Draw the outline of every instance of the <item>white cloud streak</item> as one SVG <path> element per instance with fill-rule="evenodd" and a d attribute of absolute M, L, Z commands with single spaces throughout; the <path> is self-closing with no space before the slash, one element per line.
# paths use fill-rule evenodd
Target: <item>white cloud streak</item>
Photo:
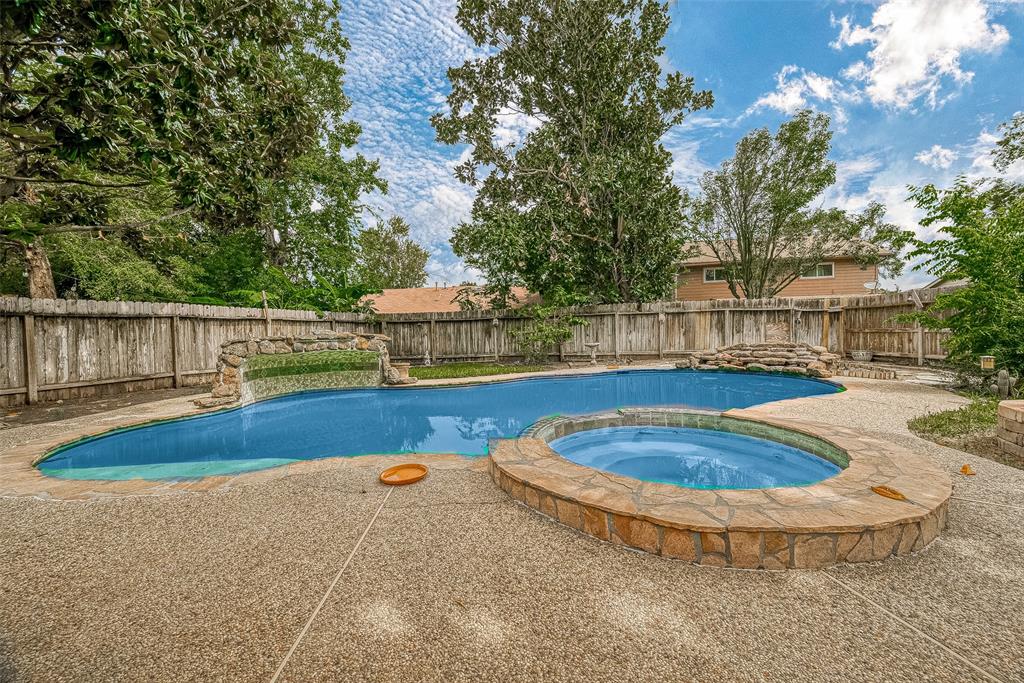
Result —
<path fill-rule="evenodd" d="M 856 25 L 847 15 L 833 21 L 841 31 L 832 46 L 837 49 L 862 45 L 872 46 L 865 59 L 853 63 L 843 73 L 851 81 L 863 82 L 866 95 L 875 105 L 900 109 L 909 108 L 922 98 L 933 110 L 949 97 L 941 95 L 945 85 L 951 81 L 957 87 L 972 81 L 974 74 L 961 66 L 961 56 L 970 53 L 990 53 L 998 50 L 1010 40 L 1006 27 L 992 21 L 989 8 L 983 0 L 887 0 L 876 9 L 867 25 Z"/>

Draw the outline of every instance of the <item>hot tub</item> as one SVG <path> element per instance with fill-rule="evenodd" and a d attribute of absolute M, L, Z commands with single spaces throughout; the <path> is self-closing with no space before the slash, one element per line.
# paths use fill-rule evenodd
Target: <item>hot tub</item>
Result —
<path fill-rule="evenodd" d="M 549 446 L 563 457 L 577 464 L 642 480 L 693 488 L 728 489 L 747 489 L 810 485 L 838 474 L 842 470 L 837 464 L 802 449 L 775 441 L 737 433 L 694 427 L 622 426 L 583 430 L 551 441 Z"/>

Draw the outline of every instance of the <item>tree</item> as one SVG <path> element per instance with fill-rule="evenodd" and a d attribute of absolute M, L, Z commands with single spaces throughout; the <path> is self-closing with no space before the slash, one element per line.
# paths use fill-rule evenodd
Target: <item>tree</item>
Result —
<path fill-rule="evenodd" d="M 376 176 L 378 164 L 357 156 L 353 159 L 343 158 L 343 151 L 355 143 L 355 138 L 344 142 L 335 131 L 326 135 L 324 144 L 295 160 L 287 175 L 270 183 L 267 195 L 267 205 L 260 218 L 261 231 L 266 242 L 268 263 L 286 273 L 297 283 L 315 284 L 314 273 L 322 278 L 340 283 L 346 281 L 356 264 L 357 250 L 355 236 L 361 223 L 360 195 L 374 189 L 386 191 L 386 184 Z"/>
<path fill-rule="evenodd" d="M 1024 158 L 1024 112 L 1019 112 L 1009 121 L 999 127 L 1004 136 L 997 142 L 997 146 L 992 152 L 995 157 L 995 165 L 998 170 L 1004 171 L 1016 160 Z"/>
<path fill-rule="evenodd" d="M 440 142 L 471 144 L 468 159 L 456 169 L 457 178 L 478 188 L 470 221 L 457 226 L 452 241 L 455 252 L 482 272 L 501 299 L 518 283 L 557 303 L 655 300 L 671 292 L 682 244 L 679 232 L 681 194 L 672 182 L 671 156 L 658 141 L 690 112 L 712 106 L 710 91 L 695 91 L 693 78 L 674 72 L 663 75 L 659 61 L 665 50 L 661 44 L 669 23 L 667 7 L 653 0 L 460 0 L 457 16 L 460 25 L 487 54 L 448 71 L 452 89 L 447 99 L 448 111 L 431 117 Z M 520 140 L 510 140 L 506 120 L 518 116 L 529 130 Z"/>
<path fill-rule="evenodd" d="M 920 267 L 939 277 L 967 281 L 967 286 L 939 294 L 930 309 L 913 316 L 931 329 L 948 329 L 951 333 L 944 343 L 948 360 L 963 369 L 977 369 L 979 355 L 995 355 L 999 367 L 1005 367 L 1019 375 L 1024 373 L 1024 222 L 1024 194 L 1019 186 L 995 180 L 969 182 L 961 177 L 950 189 L 940 190 L 931 185 L 911 190 L 918 209 L 925 210 L 924 226 L 938 225 L 941 237 L 929 243 L 917 240 L 910 256 L 924 258 Z"/>
<path fill-rule="evenodd" d="M 751 131 L 738 142 L 734 158 L 724 161 L 719 170 L 707 172 L 700 181 L 701 195 L 688 204 L 687 222 L 695 240 L 706 246 L 721 262 L 733 297 L 762 298 L 774 296 L 824 258 L 841 254 L 849 255 L 862 265 L 877 264 L 888 274 L 897 276 L 903 265 L 898 253 L 913 235 L 884 221 L 885 207 L 872 203 L 860 215 L 850 215 L 839 209 L 810 208 L 810 204 L 835 181 L 835 164 L 828 159 L 831 137 L 828 115 L 803 111 L 781 125 L 774 137 L 764 128 Z"/>
<path fill-rule="evenodd" d="M 172 219 L 186 220 L 185 237 L 201 242 L 261 224 L 275 183 L 290 176 L 294 160 L 315 151 L 331 133 L 342 146 L 352 145 L 359 128 L 342 118 L 349 105 L 341 90 L 346 42 L 339 27 L 337 3 L 332 0 L 266 0 L 241 4 L 227 0 L 186 0 L 174 4 L 142 2 L 67 3 L 56 0 L 27 0 L 6 6 L 0 24 L 2 90 L 0 94 L 0 241 L 8 250 L 19 249 L 27 269 L 31 296 L 53 297 L 56 293 L 47 253 L 60 233 L 104 238 L 161 233 Z M 156 193 L 162 197 L 141 219 L 123 219 L 123 204 L 139 205 Z M 367 163 L 356 157 L 353 173 L 365 188 Z M 334 156 L 338 144 L 327 145 Z"/>
<path fill-rule="evenodd" d="M 410 228 L 402 218 L 395 216 L 388 220 L 378 222 L 376 226 L 366 228 L 360 232 L 356 238 L 358 253 L 355 275 L 356 280 L 374 289 L 423 287 L 427 280 L 425 266 L 430 253 L 409 237 Z"/>

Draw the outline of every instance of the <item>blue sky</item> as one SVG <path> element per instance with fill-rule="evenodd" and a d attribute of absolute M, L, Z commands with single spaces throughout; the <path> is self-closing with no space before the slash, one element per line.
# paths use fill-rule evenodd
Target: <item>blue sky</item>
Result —
<path fill-rule="evenodd" d="M 887 206 L 889 219 L 929 236 L 917 226 L 918 213 L 906 202 L 907 184 L 948 184 L 959 174 L 975 177 L 993 175 L 989 153 L 996 138 L 996 126 L 1024 108 L 1024 0 L 887 0 L 879 2 L 680 0 L 671 4 L 672 23 L 665 39 L 665 67 L 694 76 L 700 86 L 714 91 L 715 108 L 700 112 L 665 137 L 664 144 L 674 155 L 675 182 L 690 189 L 702 173 L 731 156 L 735 142 L 753 127 L 773 128 L 802 107 L 830 113 L 835 131 L 832 156 L 838 167 L 838 181 L 822 200 L 825 205 L 857 210 L 874 200 Z M 451 170 L 465 149 L 437 144 L 427 118 L 442 107 L 448 87 L 445 70 L 475 53 L 472 45 L 455 22 L 456 0 L 342 0 L 342 21 L 351 42 L 346 90 L 353 103 L 352 116 L 364 126 L 359 151 L 380 161 L 390 192 L 367 198 L 381 216 L 397 214 L 409 220 L 414 237 L 431 252 L 428 268 L 431 284 L 481 279 L 453 255 L 447 241 L 453 226 L 468 216 L 474 191 L 455 180 Z M 910 270 L 895 284 L 906 288 L 928 281 L 928 275 Z M 530 123 L 509 116 L 504 134 L 519 135 Z M 1024 181 L 1024 162 L 1018 162 L 1007 174 Z"/>

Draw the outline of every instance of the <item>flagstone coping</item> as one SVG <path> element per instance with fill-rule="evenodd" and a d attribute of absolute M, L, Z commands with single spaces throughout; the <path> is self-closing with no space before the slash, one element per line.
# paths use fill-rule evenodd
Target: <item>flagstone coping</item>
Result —
<path fill-rule="evenodd" d="M 389 454 L 336 457 L 295 461 L 285 465 L 245 473 L 194 478 L 109 480 L 89 480 L 67 479 L 45 475 L 34 466 L 56 449 L 84 438 L 96 436 L 120 429 L 138 427 L 170 419 L 186 418 L 219 410 L 196 407 L 188 397 L 180 400 L 156 402 L 135 407 L 135 412 L 128 414 L 111 414 L 95 416 L 92 422 L 71 424 L 61 432 L 14 446 L 0 453 L 0 497 L 31 497 L 50 500 L 84 501 L 129 496 L 156 496 L 203 492 L 215 492 L 303 473 L 346 466 L 385 467 L 414 458 L 434 468 L 485 469 L 485 459 L 473 460 L 457 454 Z"/>
<path fill-rule="evenodd" d="M 661 409 L 657 410 L 624 410 L 587 416 L 546 418 L 530 428 L 518 439 L 492 440 L 489 457 L 491 478 L 513 498 L 563 524 L 605 541 L 696 564 L 770 570 L 822 568 L 840 563 L 870 562 L 918 551 L 932 542 L 946 525 L 947 505 L 953 488 L 949 476 L 926 459 L 896 445 L 838 427 L 738 410 L 719 413 L 685 410 Z M 744 490 L 724 489 L 696 489 L 639 480 L 574 464 L 549 448 L 548 441 L 585 429 L 634 425 L 710 427 L 772 439 L 808 450 L 843 467 L 839 474 L 810 486 Z M 900 501 L 878 495 L 870 488 L 883 485 L 900 491 L 907 499 Z"/>

